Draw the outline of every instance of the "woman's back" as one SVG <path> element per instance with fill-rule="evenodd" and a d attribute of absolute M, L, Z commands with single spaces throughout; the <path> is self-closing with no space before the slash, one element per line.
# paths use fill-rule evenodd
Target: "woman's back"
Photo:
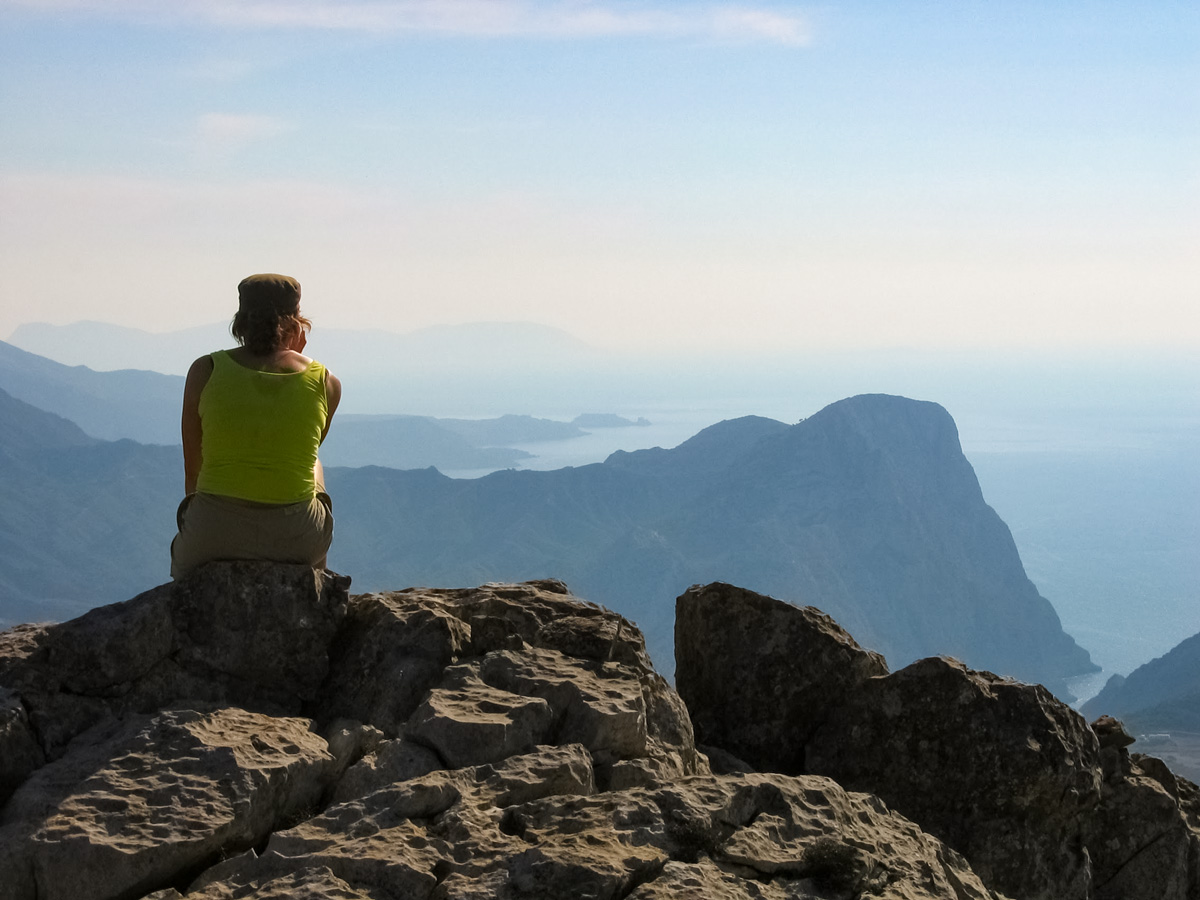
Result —
<path fill-rule="evenodd" d="M 285 372 L 265 371 L 247 367 L 237 362 L 230 351 L 212 353 L 213 370 L 198 400 L 202 428 L 202 462 L 196 488 L 202 492 L 267 503 L 291 503 L 311 499 L 318 491 L 314 473 L 318 450 L 327 421 L 326 369 L 313 359 L 301 370 Z"/>

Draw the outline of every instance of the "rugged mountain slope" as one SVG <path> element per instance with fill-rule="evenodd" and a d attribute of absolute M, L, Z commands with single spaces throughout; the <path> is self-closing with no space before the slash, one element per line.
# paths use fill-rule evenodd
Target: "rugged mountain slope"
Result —
<path fill-rule="evenodd" d="M 182 466 L 178 449 L 124 441 L 108 442 L 90 438 L 68 420 L 35 408 L 0 391 L 0 623 L 10 625 L 20 621 L 71 618 L 95 606 L 132 594 L 167 576 L 167 548 L 174 533 L 174 511 L 182 490 Z"/>
<path fill-rule="evenodd" d="M 1200 732 L 1200 633 L 1183 641 L 1166 654 L 1136 669 L 1127 676 L 1113 675 L 1099 694 L 1082 707 L 1090 716 L 1109 715 L 1128 721 L 1130 727 L 1142 731 L 1181 732 Z"/>

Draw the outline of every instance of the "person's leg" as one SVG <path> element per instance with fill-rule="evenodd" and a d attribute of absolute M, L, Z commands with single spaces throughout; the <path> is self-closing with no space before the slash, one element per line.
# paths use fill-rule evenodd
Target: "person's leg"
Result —
<path fill-rule="evenodd" d="M 179 530 L 171 545 L 171 576 L 175 581 L 185 577 L 203 563 L 219 559 L 231 558 L 230 553 L 236 549 L 236 541 L 231 541 L 231 523 L 219 498 L 204 494 L 192 494 L 184 500 L 177 515 Z"/>
<path fill-rule="evenodd" d="M 248 504 L 232 499 L 197 493 L 184 512 L 180 531 L 172 545 L 172 578 L 181 578 L 201 564 L 216 560 L 253 559 L 304 564 L 323 568 L 333 533 L 333 520 L 329 496 L 322 493 L 312 500 L 284 506 L 268 506 Z"/>

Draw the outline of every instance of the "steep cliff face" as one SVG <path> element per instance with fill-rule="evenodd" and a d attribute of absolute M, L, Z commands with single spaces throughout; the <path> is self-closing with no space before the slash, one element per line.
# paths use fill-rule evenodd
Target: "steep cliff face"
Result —
<path fill-rule="evenodd" d="M 695 565 L 693 581 L 723 580 L 821 608 L 843 624 L 860 642 L 899 664 L 940 652 L 957 656 L 974 665 L 1060 688 L 1064 677 L 1094 669 L 1086 652 L 1064 633 L 1057 615 L 1027 577 L 1008 528 L 985 502 L 969 462 L 962 452 L 953 418 L 938 404 L 882 395 L 864 395 L 835 403 L 783 433 L 761 441 L 709 483 L 704 492 L 672 526 L 659 531 Z"/>
<path fill-rule="evenodd" d="M 496 585 L 466 590 L 411 590 L 350 596 L 344 579 L 296 566 L 232 563 L 208 566 L 192 578 L 57 626 L 25 626 L 0 634 L 0 880 L 6 900 L 77 900 L 283 898 L 468 900 L 567 897 L 648 900 L 676 897 L 848 900 L 863 897 L 999 900 L 960 855 L 870 795 L 847 792 L 827 777 L 714 773 L 693 743 L 691 721 L 678 695 L 652 670 L 639 631 L 619 616 L 571 596 L 560 582 Z"/>

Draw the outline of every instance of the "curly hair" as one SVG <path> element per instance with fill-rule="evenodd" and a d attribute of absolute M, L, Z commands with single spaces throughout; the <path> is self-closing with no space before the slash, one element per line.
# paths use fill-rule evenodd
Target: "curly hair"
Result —
<path fill-rule="evenodd" d="M 300 283 L 289 276 L 273 274 L 257 274 L 244 279 L 238 284 L 239 308 L 230 325 L 230 331 L 238 343 L 257 355 L 266 355 L 280 349 L 284 344 L 287 336 L 297 325 L 307 332 L 311 327 L 311 322 L 299 313 Z"/>

